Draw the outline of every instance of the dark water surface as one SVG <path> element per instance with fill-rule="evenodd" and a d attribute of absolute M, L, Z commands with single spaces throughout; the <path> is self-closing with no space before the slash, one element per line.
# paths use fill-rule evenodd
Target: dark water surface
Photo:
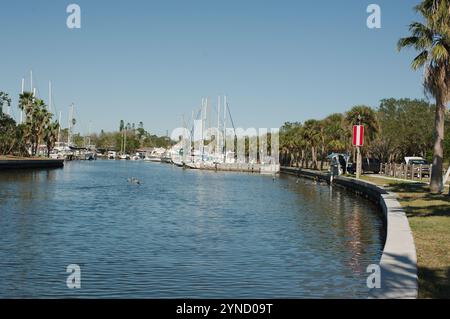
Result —
<path fill-rule="evenodd" d="M 185 297 L 241 298 L 290 297 L 330 297 L 365 298 L 369 292 L 366 286 L 366 266 L 379 262 L 383 241 L 383 223 L 374 205 L 343 190 L 315 184 L 306 180 L 282 176 L 274 181 L 268 176 L 183 170 L 169 165 L 126 161 L 68 162 L 64 169 L 45 171 L 20 171 L 0 172 L 0 297 L 125 297 L 134 298 Z M 81 290 L 71 290 L 66 287 L 66 266 L 77 263 L 81 268 Z M 143 185 L 132 185 L 127 182 L 128 177 L 138 177 Z"/>

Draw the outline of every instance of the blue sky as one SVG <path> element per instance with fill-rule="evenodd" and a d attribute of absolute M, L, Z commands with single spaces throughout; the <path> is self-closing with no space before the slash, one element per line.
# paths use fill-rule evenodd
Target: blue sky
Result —
<path fill-rule="evenodd" d="M 48 80 L 53 82 L 55 107 L 63 112 L 63 123 L 67 123 L 68 105 L 74 101 L 78 121 L 77 130 L 85 133 L 90 121 L 95 131 L 117 129 L 121 118 L 129 123 L 143 121 L 148 130 L 161 135 L 181 125 L 181 114 L 190 115 L 192 109 L 200 105 L 202 97 L 211 97 L 215 102 L 218 94 L 227 94 L 235 124 L 240 127 L 278 127 L 286 121 L 303 121 L 309 118 L 320 118 L 334 112 L 344 112 L 357 103 L 377 106 L 381 98 L 396 97 L 422 98 L 421 72 L 414 72 L 409 68 L 414 52 L 396 52 L 397 39 L 408 34 L 408 24 L 418 18 L 412 8 L 419 0 L 345 0 L 314 1 L 214 0 L 114 1 L 56 0 L 22 1 L 2 2 L 0 14 L 1 57 L 0 62 L 0 89 L 13 95 L 14 113 L 22 77 L 27 77 L 26 89 L 29 85 L 29 69 L 33 70 L 35 83 L 40 96 L 47 100 Z M 82 9 L 82 29 L 72 31 L 66 27 L 66 6 L 76 2 Z M 366 7 L 372 3 L 380 4 L 382 11 L 382 29 L 373 30 L 366 27 Z"/>

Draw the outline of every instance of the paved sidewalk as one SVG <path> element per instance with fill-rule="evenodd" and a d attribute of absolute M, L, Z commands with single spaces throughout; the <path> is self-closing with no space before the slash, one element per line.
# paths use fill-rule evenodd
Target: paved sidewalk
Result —
<path fill-rule="evenodd" d="M 371 177 L 384 179 L 398 181 L 411 183 L 424 184 L 429 184 L 429 182 L 428 181 L 410 180 L 397 178 L 391 177 L 386 176 L 378 174 L 369 174 L 371 175 L 366 175 Z"/>
<path fill-rule="evenodd" d="M 403 182 L 407 183 L 420 184 L 424 184 L 429 185 L 430 183 L 429 181 L 409 180 L 391 177 L 386 176 L 378 174 L 372 174 L 368 175 L 365 176 L 368 176 L 381 179 L 391 180 Z M 448 183 L 444 186 L 447 188 L 449 188 L 449 182 L 446 182 Z"/>

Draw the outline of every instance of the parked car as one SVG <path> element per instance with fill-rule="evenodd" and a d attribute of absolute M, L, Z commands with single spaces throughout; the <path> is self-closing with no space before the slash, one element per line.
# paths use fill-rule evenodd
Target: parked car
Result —
<path fill-rule="evenodd" d="M 427 161 L 422 157 L 405 157 L 403 163 L 409 165 L 416 164 L 416 162 L 424 162 L 423 165 L 429 165 Z"/>
<path fill-rule="evenodd" d="M 404 165 L 405 164 L 410 165 L 414 165 L 414 176 L 417 177 L 421 174 L 424 177 L 429 177 L 430 175 L 430 163 L 421 157 L 405 157 Z M 420 173 L 420 169 L 421 169 L 421 173 Z"/>
<path fill-rule="evenodd" d="M 381 163 L 378 159 L 372 158 L 364 158 L 362 161 L 362 173 L 367 173 L 369 172 L 377 174 L 380 172 L 381 164 Z M 350 163 L 348 169 L 347 169 L 349 173 L 354 174 L 356 173 L 356 163 Z"/>

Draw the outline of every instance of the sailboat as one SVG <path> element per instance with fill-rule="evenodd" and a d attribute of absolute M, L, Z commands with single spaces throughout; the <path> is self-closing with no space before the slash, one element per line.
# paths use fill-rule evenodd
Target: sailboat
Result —
<path fill-rule="evenodd" d="M 125 128 L 121 131 L 123 132 L 122 138 L 121 151 L 118 158 L 121 160 L 130 160 L 131 158 L 131 156 L 130 155 L 126 153 L 127 133 L 127 128 Z"/>
<path fill-rule="evenodd" d="M 193 169 L 214 168 L 218 164 L 224 162 L 223 150 L 221 145 L 221 136 L 222 132 L 220 130 L 221 123 L 220 122 L 220 108 L 221 96 L 218 100 L 217 119 L 217 128 L 210 127 L 211 119 L 209 115 L 211 110 L 208 98 L 202 98 L 202 102 L 200 108 L 197 112 L 197 116 L 194 116 L 195 112 L 192 112 L 192 120 L 190 133 L 189 147 L 187 155 L 185 159 L 184 165 L 189 168 Z M 209 137 L 204 134 L 208 127 L 211 131 L 215 129 L 214 138 L 213 140 L 211 135 Z M 199 127 L 195 127 L 194 122 L 200 123 Z M 200 136 L 195 135 L 199 130 L 200 132 Z M 226 127 L 226 122 L 224 122 L 222 127 Z M 224 100 L 226 103 L 226 96 Z"/>
<path fill-rule="evenodd" d="M 238 171 L 259 172 L 263 174 L 273 174 L 279 172 L 280 168 L 278 164 L 274 164 L 276 161 L 269 159 L 263 159 L 257 160 L 257 158 L 249 159 L 251 158 L 238 159 L 233 147 L 227 147 L 227 143 L 233 143 L 229 146 L 234 146 L 234 140 L 237 138 L 236 131 L 226 95 L 223 98 L 223 113 L 221 113 L 222 97 L 218 97 L 217 108 L 217 127 L 213 128 L 209 124 L 208 127 L 216 132 L 211 136 L 205 136 L 205 129 L 207 126 L 209 102 L 207 98 L 202 99 L 202 104 L 194 121 L 194 111 L 192 118 L 192 127 L 188 147 L 183 147 L 183 140 L 172 149 L 172 162 L 176 165 L 196 169 Z M 230 136 L 227 127 L 227 121 L 231 122 L 234 134 Z M 195 135 L 197 128 L 202 132 L 200 137 Z M 200 124 L 200 128 L 193 126 L 196 119 Z M 188 156 L 182 156 L 186 150 Z M 197 118 L 200 117 L 200 122 Z"/>
<path fill-rule="evenodd" d="M 119 159 L 124 160 L 130 160 L 130 155 L 128 154 L 121 154 L 120 156 L 119 154 Z"/>

